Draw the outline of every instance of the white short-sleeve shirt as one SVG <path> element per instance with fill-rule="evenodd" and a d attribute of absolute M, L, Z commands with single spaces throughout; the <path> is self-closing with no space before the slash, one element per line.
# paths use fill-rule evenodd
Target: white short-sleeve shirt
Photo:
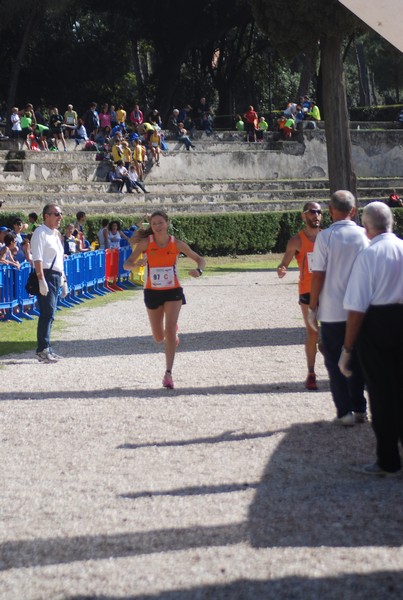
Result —
<path fill-rule="evenodd" d="M 371 304 L 375 306 L 394 304 L 403 304 L 403 240 L 399 239 L 392 233 L 384 233 L 373 238 L 368 248 L 359 254 L 354 264 L 348 284 L 343 305 L 345 310 L 351 310 L 365 313 Z"/>
<path fill-rule="evenodd" d="M 51 266 L 54 259 L 55 259 L 52 269 L 61 273 L 62 273 L 64 269 L 63 265 L 64 255 L 64 251 L 59 232 L 57 229 L 51 229 L 44 224 L 43 224 L 36 228 L 32 236 L 31 245 L 32 257 L 33 261 L 42 261 L 43 269 L 49 269 Z"/>
<path fill-rule="evenodd" d="M 368 246 L 369 242 L 364 229 L 351 220 L 341 220 L 334 223 L 327 229 L 322 231 L 317 235 L 314 247 L 312 266 L 312 271 L 326 272 L 324 283 L 319 298 L 318 320 L 325 322 L 342 322 L 347 320 L 347 312 L 343 307 L 343 301 L 352 267 L 359 252 Z"/>

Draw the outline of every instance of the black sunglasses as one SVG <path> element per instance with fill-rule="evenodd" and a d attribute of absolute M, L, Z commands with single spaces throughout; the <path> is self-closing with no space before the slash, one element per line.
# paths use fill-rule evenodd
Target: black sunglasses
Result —
<path fill-rule="evenodd" d="M 61 212 L 56 211 L 52 213 L 46 213 L 51 216 L 53 216 L 51 215 L 58 217 L 63 215 L 63 213 Z"/>
<path fill-rule="evenodd" d="M 312 214 L 316 214 L 320 215 L 322 214 L 322 210 L 320 209 L 308 209 L 304 211 L 304 214 L 308 213 Z"/>

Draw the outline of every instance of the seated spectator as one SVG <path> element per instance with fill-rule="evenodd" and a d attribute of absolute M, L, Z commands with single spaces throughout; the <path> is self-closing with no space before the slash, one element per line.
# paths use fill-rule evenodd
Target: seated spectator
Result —
<path fill-rule="evenodd" d="M 126 239 L 129 243 L 129 238 L 122 230 L 121 232 L 121 227 L 119 221 L 114 220 L 109 223 L 108 227 L 107 248 L 113 249 L 116 248 L 120 248 L 120 243 L 121 239 Z"/>
<path fill-rule="evenodd" d="M 77 124 L 76 132 L 74 136 L 76 141 L 76 151 L 81 142 L 88 142 L 88 136 L 87 131 L 84 125 L 84 121 L 82 119 L 78 119 Z"/>
<path fill-rule="evenodd" d="M 143 184 L 139 181 L 138 176 L 135 165 L 131 165 L 128 172 L 128 175 L 132 189 L 136 189 L 137 193 L 141 193 L 140 190 L 141 190 L 145 193 L 150 193 L 145 188 Z M 122 184 L 123 186 L 123 181 Z"/>
<path fill-rule="evenodd" d="M 236 122 L 235 126 L 236 130 L 240 132 L 244 132 L 245 130 L 245 124 L 242 118 L 242 115 L 238 114 L 237 116 L 236 114 Z"/>
<path fill-rule="evenodd" d="M 200 124 L 201 128 L 207 135 L 211 135 L 213 132 L 212 121 L 213 123 L 212 118 L 210 114 L 206 112 L 202 114 L 202 115 Z"/>
<path fill-rule="evenodd" d="M 102 220 L 102 224 L 101 228 L 98 232 L 99 248 L 104 250 L 107 246 L 108 242 L 108 231 L 109 219 L 106 218 Z"/>
<path fill-rule="evenodd" d="M 4 235 L 3 244 L 0 250 L 0 264 L 10 265 L 20 270 L 20 263 L 15 257 L 15 253 L 17 249 L 16 237 L 14 233 L 9 232 Z"/>
<path fill-rule="evenodd" d="M 204 113 L 211 114 L 211 108 L 207 101 L 205 97 L 202 97 L 196 110 L 197 113 L 198 123 L 201 128 L 201 123 Z"/>
<path fill-rule="evenodd" d="M 149 123 L 162 129 L 162 120 L 158 110 L 157 109 L 153 109 L 148 118 Z"/>
<path fill-rule="evenodd" d="M 263 116 L 259 118 L 257 136 L 258 141 L 262 141 L 264 137 L 264 133 L 268 130 L 268 124 L 264 117 Z"/>
<path fill-rule="evenodd" d="M 189 138 L 192 139 L 194 138 L 194 133 L 196 129 L 196 124 L 189 113 L 186 118 L 184 122 L 184 128 L 187 130 Z"/>
<path fill-rule="evenodd" d="M 179 125 L 178 121 L 179 111 L 178 109 L 173 109 L 172 113 L 169 118 L 168 121 L 168 130 L 177 136 L 179 135 Z"/>
<path fill-rule="evenodd" d="M 160 166 L 161 146 L 161 137 L 159 131 L 155 128 L 151 134 L 149 141 L 149 146 L 151 150 L 152 154 L 153 159 L 154 158 L 156 166 Z"/>
<path fill-rule="evenodd" d="M 245 120 L 245 129 L 247 133 L 248 137 L 248 141 L 252 141 L 256 142 L 256 132 L 258 124 L 258 116 L 254 109 L 254 108 L 251 104 L 244 116 Z"/>
<path fill-rule="evenodd" d="M 138 126 L 143 123 L 144 119 L 143 113 L 140 109 L 138 104 L 135 104 L 132 111 L 131 112 L 129 117 L 132 128 L 132 130 L 136 132 L 138 130 Z"/>
<path fill-rule="evenodd" d="M 319 112 L 319 107 L 317 106 L 315 101 L 311 101 L 311 103 L 310 110 L 306 113 L 308 117 L 309 118 L 315 121 L 320 121 L 321 119 L 320 110 Z"/>
<path fill-rule="evenodd" d="M 118 186 L 120 191 L 118 192 L 123 193 L 123 187 L 125 184 L 127 193 L 133 193 L 132 186 L 129 177 L 129 173 L 124 165 L 123 160 L 119 160 L 116 164 L 115 170 L 116 176 L 116 181 L 122 182 Z"/>
<path fill-rule="evenodd" d="M 65 233 L 63 237 L 64 251 L 64 255 L 69 256 L 75 254 L 80 251 L 81 247 L 80 241 L 77 236 L 78 232 L 73 223 L 71 223 L 65 227 Z"/>
<path fill-rule="evenodd" d="M 298 104 L 295 116 L 295 120 L 297 125 L 305 120 L 305 114 L 300 104 Z"/>
<path fill-rule="evenodd" d="M 394 208 L 403 206 L 403 200 L 400 198 L 395 189 L 393 189 L 391 194 L 390 195 L 387 203 L 389 207 Z"/>
<path fill-rule="evenodd" d="M 187 151 L 189 151 L 192 147 L 194 150 L 195 146 L 191 141 L 187 133 L 188 133 L 183 123 L 178 123 L 179 132 L 177 140 L 185 144 L 186 148 Z"/>
<path fill-rule="evenodd" d="M 297 104 L 292 102 L 289 102 L 287 105 L 286 109 L 284 110 L 284 114 L 287 118 L 291 116 L 294 118 L 297 111 Z"/>

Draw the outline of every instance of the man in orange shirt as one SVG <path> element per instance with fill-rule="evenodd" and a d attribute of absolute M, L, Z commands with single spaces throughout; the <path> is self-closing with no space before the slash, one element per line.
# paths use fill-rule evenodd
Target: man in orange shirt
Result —
<path fill-rule="evenodd" d="M 309 202 L 304 205 L 302 215 L 302 219 L 305 225 L 303 229 L 296 235 L 290 239 L 286 247 L 286 251 L 280 264 L 277 269 L 278 278 L 283 278 L 286 274 L 287 268 L 294 257 L 296 258 L 300 271 L 299 284 L 299 302 L 302 312 L 306 329 L 306 335 L 305 348 L 307 360 L 308 374 L 305 383 L 306 390 L 317 390 L 316 376 L 314 368 L 317 350 L 318 336 L 318 332 L 313 330 L 309 325 L 307 320 L 308 310 L 310 300 L 311 278 L 312 280 L 311 262 L 315 239 L 320 230 L 320 225 L 322 217 L 322 211 L 320 205 L 315 202 Z"/>

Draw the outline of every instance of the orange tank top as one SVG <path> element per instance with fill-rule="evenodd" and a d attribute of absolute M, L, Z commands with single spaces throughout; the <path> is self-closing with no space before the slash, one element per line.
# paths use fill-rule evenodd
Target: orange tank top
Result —
<path fill-rule="evenodd" d="M 176 244 L 175 236 L 170 236 L 167 246 L 162 248 L 156 243 L 153 235 L 148 236 L 148 245 L 145 254 L 147 258 L 147 275 L 145 289 L 162 290 L 167 290 L 181 287 L 177 275 L 177 260 L 179 253 Z"/>
<path fill-rule="evenodd" d="M 299 295 L 310 293 L 311 288 L 312 270 L 312 259 L 314 246 L 314 242 L 310 241 L 307 237 L 304 231 L 300 231 L 298 235 L 301 241 L 301 248 L 296 254 L 296 259 L 300 270 L 299 285 Z"/>

